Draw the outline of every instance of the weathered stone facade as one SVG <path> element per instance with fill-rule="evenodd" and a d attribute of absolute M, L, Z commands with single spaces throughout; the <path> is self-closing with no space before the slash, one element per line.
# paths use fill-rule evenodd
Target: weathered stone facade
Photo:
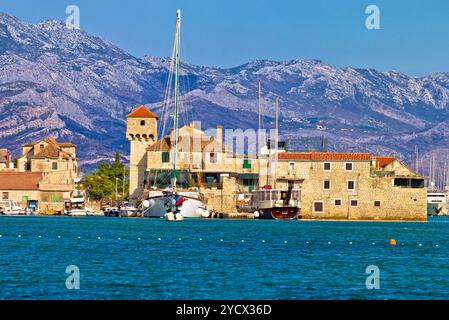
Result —
<path fill-rule="evenodd" d="M 137 201 L 142 197 L 144 188 L 165 187 L 157 184 L 165 171 L 165 186 L 169 185 L 175 156 L 177 157 L 177 170 L 186 172 L 190 179 L 208 198 L 209 209 L 216 212 L 229 213 L 236 211 L 237 197 L 239 193 L 250 193 L 252 189 L 267 185 L 277 188 L 285 189 L 292 188 L 301 190 L 301 217 L 311 219 L 384 220 L 426 220 L 427 192 L 424 186 L 424 178 L 408 168 L 397 159 L 390 157 L 374 157 L 366 153 L 285 152 L 285 150 L 265 150 L 265 154 L 259 158 L 246 155 L 239 155 L 230 151 L 223 145 L 222 127 L 217 127 L 215 136 L 208 135 L 193 123 L 179 129 L 178 134 L 177 148 L 174 148 L 174 132 L 157 140 L 157 116 L 143 106 L 131 112 L 127 119 L 127 137 L 131 141 L 130 186 L 131 201 Z"/>
<path fill-rule="evenodd" d="M 129 173 L 130 177 L 129 192 L 130 202 L 134 204 L 142 198 L 145 175 L 147 167 L 147 148 L 153 144 L 154 144 L 157 138 L 157 124 L 158 116 L 154 114 L 144 106 L 140 106 L 127 115 L 127 125 L 126 136 L 130 143 L 130 162 Z"/>
<path fill-rule="evenodd" d="M 64 207 L 64 201 L 69 200 L 75 190 L 75 186 L 79 176 L 79 172 L 76 155 L 76 145 L 66 142 L 58 142 L 52 138 L 46 138 L 36 142 L 23 145 L 22 155 L 17 160 L 17 168 L 0 171 L 0 191 L 3 199 L 9 198 L 9 200 L 17 201 L 24 209 L 31 201 L 35 203 L 42 214 L 48 211 L 62 211 Z"/>
<path fill-rule="evenodd" d="M 424 221 L 428 218 L 426 212 L 427 202 L 427 191 L 423 183 L 424 178 L 418 175 L 396 159 L 391 158 L 391 162 L 379 167 L 376 158 L 366 154 L 337 154 L 321 153 L 288 153 L 279 156 L 276 188 L 288 188 L 289 184 L 301 190 L 301 214 L 303 218 L 314 219 L 382 220 L 409 220 Z"/>
<path fill-rule="evenodd" d="M 222 188 L 202 188 L 200 191 L 206 196 L 207 200 L 207 204 L 208 210 L 212 212 L 223 213 L 237 213 L 237 206 L 236 208 L 237 201 L 236 196 L 237 198 L 238 187 L 237 182 L 235 178 L 224 178 L 223 181 Z"/>

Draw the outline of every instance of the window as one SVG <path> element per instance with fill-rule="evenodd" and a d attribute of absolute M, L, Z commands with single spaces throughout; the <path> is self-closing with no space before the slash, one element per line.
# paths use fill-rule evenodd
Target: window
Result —
<path fill-rule="evenodd" d="M 3 192 L 2 195 L 2 200 L 9 200 L 9 192 Z"/>
<path fill-rule="evenodd" d="M 39 150 L 43 150 L 44 148 L 44 144 L 40 144 L 39 148 L 41 149 Z"/>
<path fill-rule="evenodd" d="M 342 200 L 340 199 L 335 199 L 334 202 L 334 206 L 341 206 L 342 204 Z"/>
<path fill-rule="evenodd" d="M 324 203 L 321 201 L 315 201 L 313 204 L 313 212 L 316 213 L 323 213 L 324 211 Z"/>
<path fill-rule="evenodd" d="M 408 188 L 424 188 L 424 179 L 408 178 L 395 178 L 393 184 L 395 185 L 393 186 Z"/>
<path fill-rule="evenodd" d="M 331 169 L 331 163 L 327 162 L 326 161 L 323 165 L 323 170 L 326 171 L 330 171 Z"/>
<path fill-rule="evenodd" d="M 58 169 L 58 162 L 54 161 L 53 163 L 52 161 L 52 171 L 57 171 Z"/>
<path fill-rule="evenodd" d="M 141 126 L 145 126 L 146 125 L 146 121 L 145 120 L 141 120 L 140 123 Z"/>
<path fill-rule="evenodd" d="M 170 153 L 168 152 L 162 152 L 162 162 L 165 163 L 169 163 L 170 161 Z"/>
<path fill-rule="evenodd" d="M 358 205 L 358 200 L 354 199 L 352 200 L 350 200 L 350 206 L 353 207 L 357 207 Z"/>
<path fill-rule="evenodd" d="M 210 163 L 217 163 L 217 154 L 212 152 L 211 154 L 210 152 Z"/>
<path fill-rule="evenodd" d="M 244 159 L 243 164 L 243 169 L 251 169 L 251 160 L 249 159 Z"/>
<path fill-rule="evenodd" d="M 352 171 L 353 169 L 353 163 L 349 162 L 347 163 L 345 163 L 345 170 L 348 171 Z"/>
<path fill-rule="evenodd" d="M 355 181 L 351 180 L 348 180 L 347 183 L 347 190 L 351 190 L 349 191 L 355 190 Z"/>
<path fill-rule="evenodd" d="M 374 202 L 374 207 L 380 207 L 381 205 L 381 201 L 377 200 L 375 201 Z"/>
<path fill-rule="evenodd" d="M 294 172 L 295 168 L 295 164 L 294 162 L 290 162 L 289 165 L 289 172 L 292 173 Z"/>
<path fill-rule="evenodd" d="M 329 190 L 331 186 L 331 184 L 330 180 L 324 180 L 323 183 L 323 189 L 325 190 Z"/>

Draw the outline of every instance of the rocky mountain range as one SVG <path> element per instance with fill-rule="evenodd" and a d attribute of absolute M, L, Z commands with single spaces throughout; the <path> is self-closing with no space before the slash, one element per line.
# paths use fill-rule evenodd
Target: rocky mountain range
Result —
<path fill-rule="evenodd" d="M 280 96 L 280 126 L 282 137 L 289 142 L 290 149 L 300 150 L 319 148 L 322 137 L 326 137 L 329 151 L 368 151 L 378 154 L 393 154 L 413 164 L 416 150 L 420 153 L 420 167 L 425 168 L 429 162 L 431 152 L 435 151 L 441 164 L 449 157 L 449 73 L 436 73 L 421 77 L 411 77 L 396 71 L 382 72 L 372 69 L 338 68 L 320 61 L 299 59 L 290 61 L 255 60 L 241 66 L 226 69 L 183 64 L 181 76 L 183 109 L 182 121 L 201 120 L 203 129 L 221 124 L 226 128 L 257 128 L 257 92 L 258 80 L 262 81 L 263 93 L 264 127 L 273 127 L 274 98 Z M 7 147 L 16 155 L 20 152 L 20 145 L 50 135 L 57 139 L 76 143 L 81 164 L 87 170 L 100 161 L 112 159 L 117 149 L 126 157 L 128 153 L 128 145 L 125 136 L 125 116 L 135 106 L 145 104 L 154 112 L 161 113 L 168 73 L 168 59 L 149 56 L 135 57 L 107 41 L 80 30 L 66 28 L 65 22 L 49 20 L 36 24 L 29 24 L 7 14 L 0 12 L 0 146 Z"/>

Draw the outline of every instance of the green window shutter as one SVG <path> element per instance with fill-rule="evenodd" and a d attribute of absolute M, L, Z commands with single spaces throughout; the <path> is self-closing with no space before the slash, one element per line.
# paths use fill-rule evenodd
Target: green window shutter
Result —
<path fill-rule="evenodd" d="M 245 159 L 243 162 L 243 168 L 246 169 L 251 169 L 251 160 L 249 159 Z"/>
<path fill-rule="evenodd" d="M 22 202 L 28 202 L 29 198 L 28 196 L 22 196 Z"/>
<path fill-rule="evenodd" d="M 51 202 L 54 203 L 60 202 L 60 197 L 56 195 L 52 195 L 51 198 Z"/>

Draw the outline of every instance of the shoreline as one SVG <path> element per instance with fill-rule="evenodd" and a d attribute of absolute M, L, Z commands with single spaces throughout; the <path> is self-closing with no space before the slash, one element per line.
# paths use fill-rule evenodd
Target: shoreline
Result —
<path fill-rule="evenodd" d="M 288 220 L 285 221 L 296 221 L 319 222 L 373 222 L 373 223 L 378 222 L 384 223 L 387 222 L 395 223 L 399 222 L 410 223 L 425 223 L 429 222 L 429 219 L 423 220 L 364 220 L 334 219 L 312 219 L 302 218 L 304 219 Z M 2 217 L 55 217 L 78 218 L 90 218 L 94 217 L 99 218 L 107 218 L 111 219 L 115 218 L 138 219 L 146 219 L 141 217 L 118 217 L 96 216 L 78 216 L 56 215 L 0 215 L 0 219 Z M 261 220 L 263 219 L 247 218 L 190 218 L 186 220 L 251 220 Z M 439 218 L 444 218 L 449 216 L 436 216 Z M 147 219 L 160 220 L 155 218 L 145 218 Z M 283 221 L 281 220 L 271 220 L 274 221 Z M 433 215 L 429 217 L 434 217 Z"/>

